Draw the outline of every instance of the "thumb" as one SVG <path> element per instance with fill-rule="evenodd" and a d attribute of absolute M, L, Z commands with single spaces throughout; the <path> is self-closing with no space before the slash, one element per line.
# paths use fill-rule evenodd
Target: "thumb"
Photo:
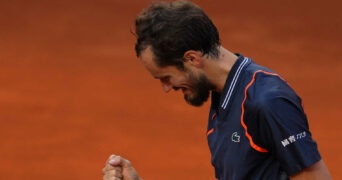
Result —
<path fill-rule="evenodd" d="M 111 158 L 108 162 L 110 165 L 115 166 L 120 166 L 124 168 L 130 167 L 131 165 L 131 164 L 128 160 L 123 158 L 120 156 L 115 156 Z"/>

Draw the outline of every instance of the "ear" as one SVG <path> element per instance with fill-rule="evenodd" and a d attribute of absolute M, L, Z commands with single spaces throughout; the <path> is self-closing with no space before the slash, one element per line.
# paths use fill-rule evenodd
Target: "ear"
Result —
<path fill-rule="evenodd" d="M 190 50 L 189 50 L 184 53 L 184 55 L 183 60 L 185 64 L 188 63 L 190 65 L 194 66 L 198 68 L 201 68 L 203 65 L 203 59 L 202 54 L 200 51 Z"/>

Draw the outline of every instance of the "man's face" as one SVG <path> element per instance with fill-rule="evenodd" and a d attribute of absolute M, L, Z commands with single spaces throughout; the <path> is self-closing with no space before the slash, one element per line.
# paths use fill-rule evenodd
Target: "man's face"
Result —
<path fill-rule="evenodd" d="M 159 79 L 165 92 L 169 92 L 171 90 L 182 90 L 185 99 L 188 104 L 195 106 L 199 106 L 203 104 L 208 98 L 211 90 L 215 88 L 215 87 L 202 72 L 195 72 L 186 68 L 185 71 L 182 71 L 173 66 L 161 67 L 157 66 L 153 59 L 153 52 L 148 48 L 142 52 L 140 58 L 142 62 L 145 67 L 151 74 L 154 78 Z"/>

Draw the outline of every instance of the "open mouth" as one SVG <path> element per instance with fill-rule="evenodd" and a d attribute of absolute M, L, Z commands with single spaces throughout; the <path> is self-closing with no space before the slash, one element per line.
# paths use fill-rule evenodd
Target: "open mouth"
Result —
<path fill-rule="evenodd" d="M 191 92 L 191 90 L 187 88 L 181 88 L 184 95 L 189 95 Z"/>
<path fill-rule="evenodd" d="M 183 87 L 173 87 L 173 88 L 175 91 L 182 90 L 183 94 L 187 94 L 191 91 L 187 88 Z"/>

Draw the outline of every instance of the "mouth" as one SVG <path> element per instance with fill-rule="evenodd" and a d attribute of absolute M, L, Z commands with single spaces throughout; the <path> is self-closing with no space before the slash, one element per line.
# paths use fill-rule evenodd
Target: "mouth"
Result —
<path fill-rule="evenodd" d="M 190 92 L 190 90 L 186 88 L 182 88 L 183 95 L 184 94 L 186 94 Z"/>
<path fill-rule="evenodd" d="M 181 88 L 183 94 L 185 95 L 189 95 L 193 92 L 188 88 Z"/>
<path fill-rule="evenodd" d="M 183 87 L 175 87 L 173 88 L 175 91 L 182 90 L 183 94 L 189 94 L 190 93 L 190 89 Z"/>

